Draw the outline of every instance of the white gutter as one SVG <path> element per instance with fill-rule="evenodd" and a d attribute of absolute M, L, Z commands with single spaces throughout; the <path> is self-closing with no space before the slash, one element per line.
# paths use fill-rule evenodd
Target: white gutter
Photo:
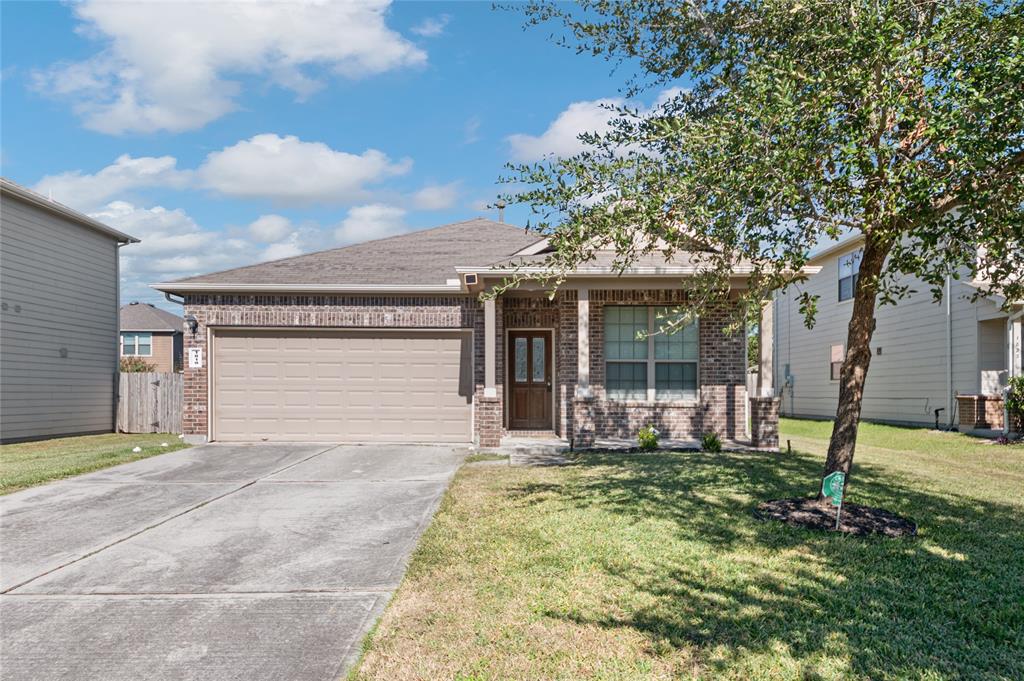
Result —
<path fill-rule="evenodd" d="M 302 284 L 257 284 L 205 283 L 180 283 L 169 282 L 150 284 L 151 288 L 168 293 L 236 292 L 293 293 L 465 293 L 461 284 L 439 285 L 374 284 L 368 285 L 324 285 Z"/>
<path fill-rule="evenodd" d="M 701 268 L 690 266 L 676 266 L 672 267 L 642 267 L 628 268 L 622 271 L 604 267 L 582 268 L 563 274 L 567 277 L 581 277 L 598 275 L 621 276 L 639 276 L 662 275 L 668 276 L 693 275 L 706 271 Z M 524 274 L 554 274 L 550 268 L 540 267 L 522 267 L 496 268 L 489 266 L 480 267 L 456 267 L 455 271 L 460 274 L 494 274 L 501 275 Z M 747 266 L 738 266 L 730 272 L 734 275 L 746 275 L 754 272 L 755 268 Z M 817 274 L 822 270 L 822 266 L 804 266 L 799 272 L 810 275 Z"/>

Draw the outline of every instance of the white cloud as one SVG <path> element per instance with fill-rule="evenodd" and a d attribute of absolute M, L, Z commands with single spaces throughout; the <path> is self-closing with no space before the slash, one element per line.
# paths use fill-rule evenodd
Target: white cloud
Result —
<path fill-rule="evenodd" d="M 369 204 L 351 208 L 347 215 L 338 225 L 335 231 L 335 240 L 340 244 L 356 243 L 391 236 L 405 232 L 408 228 L 404 221 L 406 211 L 398 207 L 381 204 Z"/>
<path fill-rule="evenodd" d="M 281 137 L 275 134 L 261 134 L 209 155 L 197 172 L 201 185 L 228 196 L 248 198 L 261 198 L 290 203 L 316 202 L 341 203 L 364 199 L 366 195 L 365 185 L 408 172 L 413 164 L 409 158 L 393 162 L 381 151 L 369 149 L 358 155 L 335 150 L 320 142 L 305 142 L 294 136 Z"/>
<path fill-rule="evenodd" d="M 294 233 L 285 241 L 269 245 L 263 250 L 259 259 L 263 261 L 275 260 L 297 256 L 304 252 L 299 243 L 299 237 L 298 233 Z"/>
<path fill-rule="evenodd" d="M 148 187 L 171 187 L 180 188 L 186 186 L 190 178 L 190 172 L 176 169 L 176 158 L 170 156 L 134 158 L 126 154 L 117 158 L 114 163 L 93 174 L 84 174 L 79 170 L 45 176 L 34 186 L 34 190 L 59 202 L 81 210 L 91 210 L 101 206 L 114 196 L 122 195 L 134 189 Z"/>
<path fill-rule="evenodd" d="M 412 199 L 414 208 L 424 210 L 442 210 L 451 207 L 457 201 L 459 192 L 459 182 L 454 182 L 442 185 L 429 185 L 422 188 L 413 195 Z"/>
<path fill-rule="evenodd" d="M 447 14 L 443 14 L 436 17 L 430 17 L 426 18 L 409 31 L 422 37 L 432 38 L 441 35 L 448 24 L 451 20 L 451 16 Z"/>
<path fill-rule="evenodd" d="M 472 144 L 480 140 L 480 129 L 482 122 L 478 116 L 472 116 L 464 122 L 463 133 L 463 144 Z"/>
<path fill-rule="evenodd" d="M 249 225 L 248 230 L 252 237 L 258 241 L 266 243 L 279 241 L 289 235 L 293 233 L 293 226 L 290 220 L 286 217 L 274 214 L 263 215 L 258 218 Z"/>
<path fill-rule="evenodd" d="M 549 155 L 560 157 L 569 157 L 584 150 L 585 146 L 579 139 L 580 134 L 587 132 L 605 133 L 610 129 L 610 121 L 615 114 L 608 107 L 620 107 L 628 102 L 621 98 L 605 98 L 595 100 L 574 102 L 561 112 L 542 134 L 536 136 L 525 134 L 514 134 L 507 137 L 513 159 L 517 161 L 526 162 L 537 161 Z M 638 106 L 640 114 L 649 114 L 681 91 L 678 87 L 661 91 L 651 107 Z M 630 101 L 631 107 L 636 105 Z"/>
<path fill-rule="evenodd" d="M 268 83 L 293 91 L 301 100 L 322 87 L 324 71 L 352 79 L 426 62 L 426 53 L 386 25 L 389 0 L 290 3 L 188 2 L 130 3 L 90 0 L 72 6 L 81 24 L 77 32 L 104 42 L 102 50 L 84 61 L 59 63 L 35 74 L 35 87 L 45 93 L 68 98 L 87 128 L 110 134 L 130 132 L 179 131 L 199 128 L 236 108 L 242 85 L 231 77 L 256 75 Z"/>

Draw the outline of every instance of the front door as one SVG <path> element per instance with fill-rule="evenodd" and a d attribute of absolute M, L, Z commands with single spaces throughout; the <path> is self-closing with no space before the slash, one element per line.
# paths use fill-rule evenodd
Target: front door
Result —
<path fill-rule="evenodd" d="M 551 373 L 552 333 L 548 331 L 511 331 L 509 335 L 510 351 L 509 364 L 510 408 L 509 429 L 540 429 L 547 430 L 552 428 L 552 378 Z"/>

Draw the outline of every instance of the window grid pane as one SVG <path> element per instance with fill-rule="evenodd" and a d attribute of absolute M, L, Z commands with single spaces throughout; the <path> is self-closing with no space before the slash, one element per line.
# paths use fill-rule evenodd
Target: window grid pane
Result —
<path fill-rule="evenodd" d="M 655 313 L 652 332 L 654 332 L 655 360 L 697 360 L 697 328 L 695 323 L 691 323 L 671 333 L 658 332 L 665 326 L 680 318 L 681 315 L 672 313 L 670 308 L 659 308 Z"/>
<path fill-rule="evenodd" d="M 647 362 L 615 362 L 607 364 L 606 379 L 606 387 L 609 397 L 621 399 L 645 400 L 647 396 Z"/>
<path fill-rule="evenodd" d="M 646 338 L 640 338 L 647 330 L 647 308 L 636 306 L 610 306 L 605 308 L 605 358 L 610 361 L 646 360 L 648 355 L 648 342 Z"/>
<path fill-rule="evenodd" d="M 697 389 L 697 368 L 696 363 L 688 362 L 675 362 L 671 363 L 657 363 L 655 367 L 656 381 L 656 399 L 687 399 L 696 397 Z"/>

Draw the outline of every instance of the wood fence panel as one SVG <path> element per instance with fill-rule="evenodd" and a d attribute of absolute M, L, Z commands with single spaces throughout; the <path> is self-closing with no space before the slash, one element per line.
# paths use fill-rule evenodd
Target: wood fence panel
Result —
<path fill-rule="evenodd" d="M 184 388 L 183 373 L 165 373 L 137 372 L 139 373 L 120 373 L 120 394 L 118 408 L 118 431 L 130 433 L 156 433 L 161 432 L 178 434 L 182 432 L 182 415 Z"/>

